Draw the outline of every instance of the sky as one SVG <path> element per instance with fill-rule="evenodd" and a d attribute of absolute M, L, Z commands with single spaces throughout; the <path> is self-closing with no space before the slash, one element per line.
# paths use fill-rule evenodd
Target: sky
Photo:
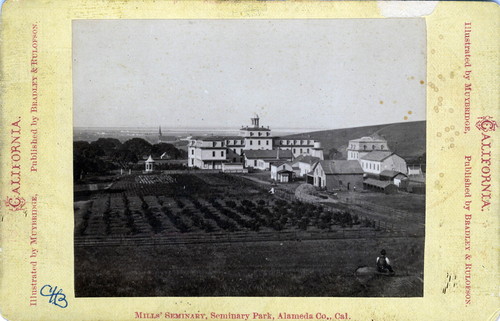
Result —
<path fill-rule="evenodd" d="M 261 124 L 273 128 L 308 128 L 327 129 L 353 127 L 408 121 L 425 120 L 426 38 L 424 19 L 326 19 L 322 20 L 73 20 L 73 69 L 74 127 L 154 127 L 160 125 L 164 128 L 237 128 L 250 123 L 250 118 L 257 112 Z"/>

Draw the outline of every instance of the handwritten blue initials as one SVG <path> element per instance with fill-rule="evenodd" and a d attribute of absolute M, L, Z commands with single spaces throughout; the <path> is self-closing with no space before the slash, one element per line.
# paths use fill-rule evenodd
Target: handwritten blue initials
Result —
<path fill-rule="evenodd" d="M 69 305 L 66 299 L 66 295 L 61 292 L 64 290 L 60 289 L 58 291 L 58 287 L 56 285 L 54 288 L 50 285 L 44 285 L 40 290 L 40 294 L 43 296 L 50 297 L 49 302 L 50 303 L 55 305 L 61 308 L 65 308 Z"/>

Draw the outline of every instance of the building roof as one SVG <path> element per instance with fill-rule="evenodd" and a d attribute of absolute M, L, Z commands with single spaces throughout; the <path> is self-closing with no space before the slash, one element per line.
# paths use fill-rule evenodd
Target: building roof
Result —
<path fill-rule="evenodd" d="M 320 161 L 320 158 L 309 155 L 301 155 L 294 159 L 292 163 L 295 164 L 299 162 L 304 163 L 308 163 L 306 164 L 312 165 L 317 162 Z"/>
<path fill-rule="evenodd" d="M 363 183 L 367 185 L 373 186 L 385 189 L 386 188 L 391 185 L 396 186 L 390 181 L 382 181 L 370 178 L 366 178 Z"/>
<path fill-rule="evenodd" d="M 361 157 L 362 160 L 377 161 L 383 161 L 383 160 L 396 153 L 394 153 L 390 151 L 372 151 Z"/>
<path fill-rule="evenodd" d="M 150 154 L 148 158 L 145 162 L 150 163 L 154 163 L 155 162 L 152 157 Z"/>
<path fill-rule="evenodd" d="M 366 136 L 356 139 L 350 140 L 350 142 L 387 142 L 386 140 L 378 137 L 375 138 L 370 136 Z"/>
<path fill-rule="evenodd" d="M 389 178 L 391 179 L 395 177 L 399 174 L 403 174 L 401 172 L 392 170 L 383 170 L 379 175 L 379 176 Z"/>
<path fill-rule="evenodd" d="M 212 141 L 222 141 L 226 140 L 226 137 L 224 136 L 192 136 L 191 139 L 194 140 Z"/>
<path fill-rule="evenodd" d="M 239 130 L 254 131 L 272 131 L 268 128 L 264 127 L 255 127 L 245 126 L 247 127 L 243 127 Z"/>
<path fill-rule="evenodd" d="M 334 160 L 336 161 L 328 160 L 319 161 L 319 166 L 320 164 L 326 174 L 364 174 L 364 172 L 357 160 Z"/>
<path fill-rule="evenodd" d="M 286 161 L 276 161 L 278 162 L 274 162 L 270 165 L 273 166 L 278 167 L 286 163 Z"/>
<path fill-rule="evenodd" d="M 230 136 L 220 136 L 223 137 L 228 140 L 242 140 L 245 138 L 242 136 L 237 136 L 234 135 Z"/>
<path fill-rule="evenodd" d="M 278 174 L 289 173 L 293 173 L 293 171 L 282 169 L 284 170 L 281 170 L 277 172 Z"/>
<path fill-rule="evenodd" d="M 246 150 L 245 152 L 244 150 L 245 157 L 248 159 L 269 159 L 286 160 L 290 159 L 294 156 L 293 155 L 291 150 Z"/>
<path fill-rule="evenodd" d="M 309 140 L 313 139 L 310 134 L 306 134 L 300 133 L 302 134 L 294 134 L 286 136 L 282 136 L 281 139 L 286 140 L 299 140 L 297 139 L 305 140 Z"/>

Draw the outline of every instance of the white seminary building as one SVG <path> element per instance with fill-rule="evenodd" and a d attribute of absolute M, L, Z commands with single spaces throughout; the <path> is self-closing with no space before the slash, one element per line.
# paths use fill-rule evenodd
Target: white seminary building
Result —
<path fill-rule="evenodd" d="M 296 135 L 292 137 L 273 137 L 271 129 L 267 127 L 260 126 L 258 114 L 251 118 L 251 126 L 242 127 L 238 136 L 204 136 L 192 137 L 188 145 L 188 166 L 203 169 L 219 169 L 230 168 L 235 171 L 238 168 L 258 168 L 267 171 L 274 162 L 289 161 L 301 155 L 310 155 L 323 159 L 323 151 L 319 143 L 309 138 Z"/>

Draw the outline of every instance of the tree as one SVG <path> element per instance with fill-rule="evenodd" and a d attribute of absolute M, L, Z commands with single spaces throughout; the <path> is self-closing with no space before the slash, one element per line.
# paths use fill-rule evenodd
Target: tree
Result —
<path fill-rule="evenodd" d="M 102 160 L 101 157 L 105 155 L 104 151 L 96 144 L 90 144 L 84 141 L 75 141 L 73 144 L 73 155 L 74 153 L 73 162 L 73 173 L 74 181 L 82 179 L 89 173 L 104 173 L 116 167 L 112 163 Z"/>
<path fill-rule="evenodd" d="M 328 152 L 328 158 L 331 160 L 336 160 L 343 159 L 342 153 L 340 152 L 335 148 L 330 148 Z"/>
<path fill-rule="evenodd" d="M 112 138 L 99 138 L 98 140 L 91 143 L 91 145 L 93 145 L 102 150 L 106 156 L 112 156 L 122 145 L 122 144 L 118 139 Z"/>
<path fill-rule="evenodd" d="M 128 167 L 129 162 L 130 163 L 137 163 L 139 159 L 135 153 L 129 150 L 122 149 L 115 151 L 113 155 L 112 156 L 113 160 L 118 162 L 123 167 Z"/>
<path fill-rule="evenodd" d="M 166 143 L 160 143 L 152 145 L 152 154 L 156 156 L 160 156 L 164 154 L 165 152 L 167 160 L 168 159 L 176 159 L 187 158 L 187 154 L 185 151 L 177 149 L 174 145 Z"/>
<path fill-rule="evenodd" d="M 152 145 L 148 142 L 145 140 L 141 138 L 132 138 L 132 139 L 125 141 L 121 147 L 120 150 L 127 150 L 135 154 L 138 159 L 142 159 L 143 156 L 148 155 L 152 153 Z"/>

